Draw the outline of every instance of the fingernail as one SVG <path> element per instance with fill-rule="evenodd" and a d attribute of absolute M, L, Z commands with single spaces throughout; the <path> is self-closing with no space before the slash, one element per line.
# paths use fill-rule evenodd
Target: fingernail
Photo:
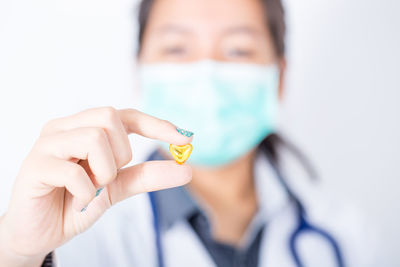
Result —
<path fill-rule="evenodd" d="M 95 194 L 96 198 L 101 192 L 104 188 L 103 186 L 102 188 L 99 188 L 96 192 L 96 196 Z"/>
<path fill-rule="evenodd" d="M 190 131 L 185 130 L 178 127 L 175 129 L 181 134 L 187 137 L 192 137 L 190 136 L 194 135 L 194 133 Z"/>
<path fill-rule="evenodd" d="M 85 207 L 81 209 L 81 212 L 87 211 L 86 210 L 88 206 L 87 204 Z"/>

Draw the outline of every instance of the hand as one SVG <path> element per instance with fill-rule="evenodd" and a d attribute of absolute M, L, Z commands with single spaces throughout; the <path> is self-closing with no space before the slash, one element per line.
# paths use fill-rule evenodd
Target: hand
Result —
<path fill-rule="evenodd" d="M 14 185 L 10 203 L 6 213 L 0 218 L 0 266 L 39 266 L 45 255 L 90 227 L 110 206 L 135 194 L 183 185 L 190 181 L 192 175 L 190 166 L 177 164 L 173 161 L 152 161 L 121 169 L 125 165 L 131 161 L 132 153 L 127 135 L 133 133 L 174 144 L 183 145 L 191 142 L 193 137 L 189 138 L 178 133 L 175 126 L 169 122 L 152 117 L 136 110 L 117 110 L 108 107 L 88 110 L 68 117 L 53 120 L 47 123 L 42 130 L 40 136 L 22 165 Z M 96 190 L 103 188 L 100 194 L 96 197 Z M 90 203 L 85 212 L 80 211 Z"/>

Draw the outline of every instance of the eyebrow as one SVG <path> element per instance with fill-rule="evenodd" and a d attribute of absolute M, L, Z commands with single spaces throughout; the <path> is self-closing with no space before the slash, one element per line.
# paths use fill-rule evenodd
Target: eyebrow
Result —
<path fill-rule="evenodd" d="M 261 32 L 253 27 L 246 25 L 240 25 L 236 26 L 232 26 L 224 30 L 222 34 L 224 35 L 241 34 L 248 34 L 257 37 L 261 35 Z M 157 33 L 161 34 L 168 33 L 173 33 L 188 34 L 192 32 L 191 30 L 183 26 L 178 25 L 174 24 L 168 24 L 161 27 L 157 30 Z"/>
<path fill-rule="evenodd" d="M 241 33 L 252 35 L 255 37 L 257 37 L 261 35 L 261 32 L 253 27 L 245 25 L 239 25 L 237 26 L 233 26 L 223 31 L 224 36 L 225 35 L 238 34 L 243 34 Z"/>
<path fill-rule="evenodd" d="M 190 30 L 184 27 L 178 25 L 172 24 L 168 24 L 161 27 L 156 31 L 161 34 L 166 33 L 172 32 L 173 33 L 177 33 L 186 34 L 190 33 Z"/>

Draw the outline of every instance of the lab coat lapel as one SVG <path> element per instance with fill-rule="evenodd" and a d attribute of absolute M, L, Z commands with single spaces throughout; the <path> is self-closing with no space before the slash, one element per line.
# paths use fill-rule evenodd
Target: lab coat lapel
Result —
<path fill-rule="evenodd" d="M 259 153 L 256 159 L 254 167 L 254 175 L 260 211 L 265 217 L 266 224 L 259 253 L 259 266 L 278 267 L 282 267 L 293 266 L 292 259 L 288 253 L 289 249 L 288 242 L 290 233 L 292 233 L 296 223 L 295 212 L 287 194 L 278 180 L 271 164 L 263 153 Z"/>
<path fill-rule="evenodd" d="M 163 245 L 166 267 L 186 266 L 195 267 L 216 267 L 215 263 L 214 263 L 206 249 L 200 240 L 187 222 L 182 221 L 174 224 L 163 236 Z"/>
<path fill-rule="evenodd" d="M 260 249 L 259 260 L 259 266 L 262 267 L 266 266 L 271 267 L 291 267 L 295 266 L 293 262 L 293 258 L 290 253 L 289 246 L 289 242 L 290 234 L 294 231 L 296 222 L 295 213 L 292 206 L 288 204 L 283 210 L 272 219 L 268 221 Z"/>

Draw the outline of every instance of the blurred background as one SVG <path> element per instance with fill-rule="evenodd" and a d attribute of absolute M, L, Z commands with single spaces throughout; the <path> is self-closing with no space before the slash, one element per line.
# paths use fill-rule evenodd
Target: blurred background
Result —
<path fill-rule="evenodd" d="M 400 82 L 400 15 L 400 0 L 337 0 L 333 1 L 309 0 L 286 0 L 288 31 L 288 72 L 286 78 L 286 93 L 281 112 L 281 131 L 304 151 L 314 163 L 322 179 L 314 189 L 327 201 L 322 205 L 314 203 L 316 212 L 333 214 L 339 210 L 345 213 L 355 231 L 369 236 L 369 244 L 360 244 L 376 251 L 379 256 L 379 266 L 400 266 L 398 251 L 400 244 L 400 215 L 399 211 L 400 193 Z M 137 1 L 119 0 L 110 1 L 100 0 L 0 0 L 0 214 L 6 211 L 14 179 L 20 166 L 39 134 L 42 125 L 52 118 L 69 115 L 91 107 L 112 105 L 117 108 L 139 107 L 134 72 L 137 25 L 135 16 Z M 134 152 L 134 163 L 143 161 L 151 143 L 143 137 L 131 136 Z"/>

